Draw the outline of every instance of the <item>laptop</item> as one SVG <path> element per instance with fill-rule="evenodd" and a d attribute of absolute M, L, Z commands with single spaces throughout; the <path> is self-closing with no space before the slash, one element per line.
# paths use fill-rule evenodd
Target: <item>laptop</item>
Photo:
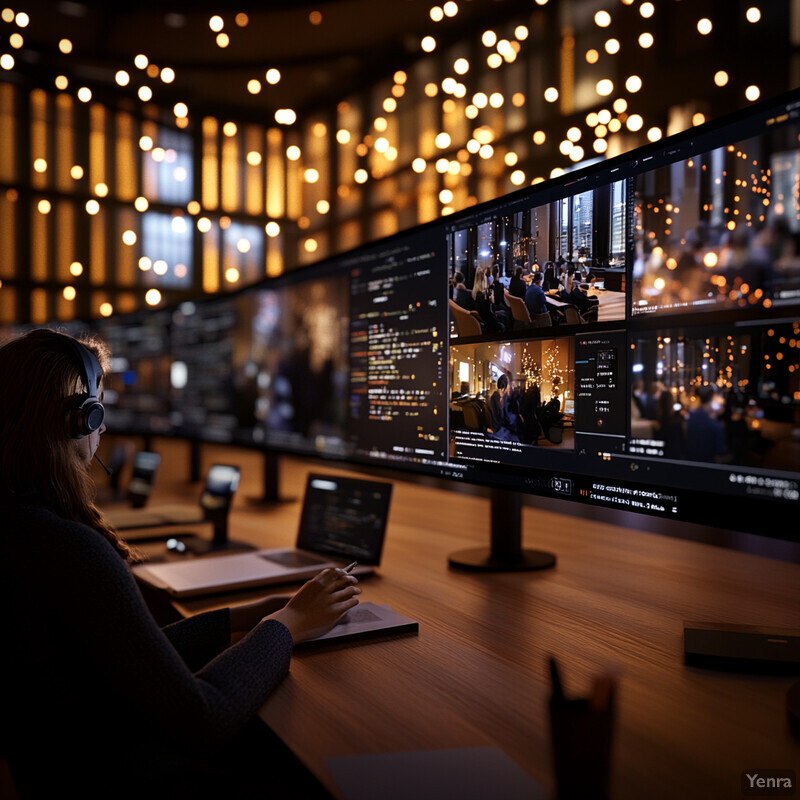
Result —
<path fill-rule="evenodd" d="M 184 598 L 267 585 L 308 580 L 326 567 L 345 567 L 354 561 L 359 563 L 352 573 L 361 576 L 374 572 L 381 559 L 392 489 L 392 483 L 313 473 L 308 476 L 295 548 L 264 549 L 238 554 L 213 557 L 191 558 L 186 561 L 135 565 L 133 570 L 137 578 L 178 598 Z"/>

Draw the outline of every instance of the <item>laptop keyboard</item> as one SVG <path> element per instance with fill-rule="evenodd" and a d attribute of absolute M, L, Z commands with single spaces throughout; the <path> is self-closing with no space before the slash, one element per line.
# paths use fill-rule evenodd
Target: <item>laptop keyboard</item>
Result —
<path fill-rule="evenodd" d="M 287 551 L 278 553 L 266 554 L 261 557 L 286 567 L 295 568 L 300 568 L 326 563 L 327 561 L 318 557 L 295 551 Z"/>

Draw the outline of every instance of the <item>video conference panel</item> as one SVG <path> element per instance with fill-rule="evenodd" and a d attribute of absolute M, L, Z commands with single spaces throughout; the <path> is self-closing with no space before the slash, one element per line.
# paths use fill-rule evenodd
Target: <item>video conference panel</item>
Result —
<path fill-rule="evenodd" d="M 116 361 L 105 392 L 110 424 L 121 431 L 163 433 L 363 463 L 736 528 L 756 527 L 766 508 L 797 508 L 800 487 L 800 92 L 719 123 L 713 123 L 592 167 L 555 179 L 229 295 L 141 315 L 98 322 L 91 327 L 110 343 Z"/>

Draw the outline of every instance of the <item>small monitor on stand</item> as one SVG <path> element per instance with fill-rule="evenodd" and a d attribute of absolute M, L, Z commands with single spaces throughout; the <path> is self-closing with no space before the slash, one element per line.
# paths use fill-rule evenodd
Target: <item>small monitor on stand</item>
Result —
<path fill-rule="evenodd" d="M 211 541 L 202 540 L 195 536 L 183 538 L 175 536 L 167 541 L 167 550 L 178 553 L 189 552 L 198 555 L 229 550 L 248 550 L 255 549 L 252 545 L 231 540 L 228 535 L 228 520 L 233 498 L 239 485 L 241 473 L 237 465 L 216 464 L 211 466 L 199 501 L 205 520 L 213 524 L 213 537 Z"/>
<path fill-rule="evenodd" d="M 148 500 L 153 488 L 156 473 L 160 464 L 161 458 L 158 453 L 146 451 L 139 451 L 134 455 L 133 467 L 128 489 L 128 498 L 133 508 L 143 508 Z"/>

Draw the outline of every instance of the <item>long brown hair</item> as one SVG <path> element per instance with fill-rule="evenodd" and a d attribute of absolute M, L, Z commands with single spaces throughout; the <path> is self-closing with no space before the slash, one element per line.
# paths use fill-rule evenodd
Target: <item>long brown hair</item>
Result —
<path fill-rule="evenodd" d="M 69 411 L 90 393 L 73 345 L 62 333 L 47 329 L 36 329 L 0 345 L 0 495 L 6 498 L 36 496 L 56 513 L 65 518 L 83 523 L 102 534 L 127 562 L 135 561 L 135 554 L 104 518 L 94 502 L 95 485 L 69 431 Z M 100 339 L 81 338 L 80 343 L 96 356 L 104 376 L 108 369 L 110 351 Z"/>

